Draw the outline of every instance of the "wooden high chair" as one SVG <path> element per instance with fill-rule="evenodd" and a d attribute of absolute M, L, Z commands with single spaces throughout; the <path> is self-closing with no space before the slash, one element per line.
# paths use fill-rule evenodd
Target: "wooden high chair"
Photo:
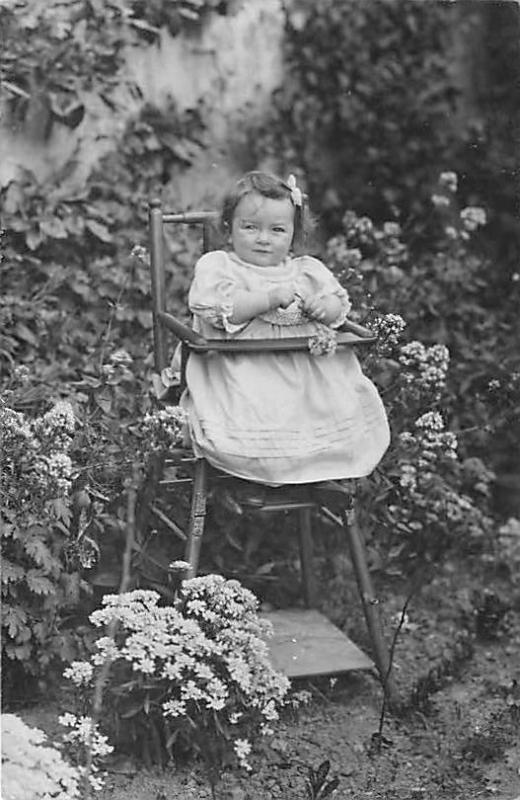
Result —
<path fill-rule="evenodd" d="M 372 668 L 373 664 L 349 639 L 316 610 L 317 590 L 312 561 L 312 519 L 316 512 L 323 514 L 347 532 L 350 553 L 373 650 L 373 657 L 388 701 L 393 708 L 399 705 L 398 694 L 391 674 L 389 653 L 382 629 L 379 611 L 379 602 L 375 595 L 367 563 L 364 542 L 354 511 L 351 495 L 341 483 L 332 482 L 270 489 L 262 486 L 263 498 L 243 501 L 242 512 L 264 514 L 291 510 L 299 515 L 299 542 L 303 595 L 307 611 L 289 612 L 270 615 L 275 631 L 274 641 L 270 646 L 275 665 L 291 677 L 315 674 L 330 674 L 348 670 Z M 212 211 L 173 213 L 163 211 L 160 200 L 151 200 L 149 207 L 150 258 L 153 307 L 153 327 L 155 372 L 160 376 L 171 360 L 172 349 L 167 340 L 169 331 L 181 342 L 181 391 L 184 386 L 185 367 L 190 354 L 225 353 L 249 353 L 253 359 L 257 353 L 271 353 L 273 358 L 281 351 L 308 350 L 308 337 L 298 337 L 273 340 L 207 339 L 167 312 L 165 281 L 164 226 L 172 224 L 199 225 L 202 229 L 202 252 L 214 249 L 217 213 Z M 193 462 L 193 484 L 186 542 L 185 558 L 189 565 L 186 577 L 193 577 L 197 572 L 205 521 L 209 482 L 237 480 L 187 452 L 177 451 L 171 456 Z M 375 341 L 373 333 L 348 320 L 337 334 L 337 346 L 365 346 Z M 163 483 L 176 483 L 176 478 Z"/>

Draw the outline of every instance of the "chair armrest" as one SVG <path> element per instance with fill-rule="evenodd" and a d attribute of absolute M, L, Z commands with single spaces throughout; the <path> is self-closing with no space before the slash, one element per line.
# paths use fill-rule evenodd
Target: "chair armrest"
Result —
<path fill-rule="evenodd" d="M 175 334 L 180 341 L 196 345 L 204 345 L 207 340 L 184 323 L 182 323 L 170 314 L 166 312 L 158 312 L 157 315 L 159 322 Z"/>
<path fill-rule="evenodd" d="M 369 339 L 375 341 L 376 338 L 373 332 L 363 326 L 348 319 L 347 318 L 338 330 L 341 331 L 349 331 L 356 334 L 361 337 Z"/>

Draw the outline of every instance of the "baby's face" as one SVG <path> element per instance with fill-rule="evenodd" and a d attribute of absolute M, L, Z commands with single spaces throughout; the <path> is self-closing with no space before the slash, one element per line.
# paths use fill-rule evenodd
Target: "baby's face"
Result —
<path fill-rule="evenodd" d="M 236 207 L 232 223 L 231 234 L 233 249 L 237 256 L 241 259 L 257 266 L 277 266 L 288 254 L 292 243 L 294 228 L 294 208 L 289 198 L 277 199 L 270 199 L 254 192 L 243 197 Z"/>

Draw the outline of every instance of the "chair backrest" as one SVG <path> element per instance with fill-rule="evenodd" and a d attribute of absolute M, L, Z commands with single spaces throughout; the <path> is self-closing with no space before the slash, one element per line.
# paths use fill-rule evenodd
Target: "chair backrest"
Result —
<path fill-rule="evenodd" d="M 153 322 L 155 371 L 160 374 L 169 362 L 166 338 L 166 330 L 160 319 L 160 314 L 166 312 L 166 295 L 164 241 L 164 224 L 177 224 L 200 225 L 202 229 L 202 253 L 215 248 L 216 234 L 215 223 L 218 217 L 218 211 L 191 211 L 183 213 L 172 213 L 164 211 L 160 200 L 154 199 L 149 202 L 149 235 Z"/>

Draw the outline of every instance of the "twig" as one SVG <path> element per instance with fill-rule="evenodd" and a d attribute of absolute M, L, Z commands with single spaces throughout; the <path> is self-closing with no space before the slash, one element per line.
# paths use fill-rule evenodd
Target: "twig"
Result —
<path fill-rule="evenodd" d="M 407 611 L 410 603 L 424 579 L 425 569 L 420 569 L 410 591 L 401 610 L 400 617 L 397 627 L 393 635 L 389 651 L 389 660 L 388 667 L 383 684 L 385 687 L 392 671 L 395 651 L 399 635 L 406 619 Z M 376 734 L 377 744 L 377 752 L 381 752 L 382 740 L 382 735 L 388 702 L 387 692 L 384 690 L 378 729 Z"/>
<path fill-rule="evenodd" d="M 187 537 L 186 535 L 178 525 L 167 517 L 157 506 L 153 504 L 149 506 L 151 511 L 173 532 L 183 541 L 186 541 Z"/>
<path fill-rule="evenodd" d="M 120 303 L 120 302 L 129 280 L 129 276 L 128 273 L 124 280 L 115 302 L 112 306 L 112 310 L 110 316 L 107 326 L 106 332 L 102 343 L 99 361 L 99 369 L 101 370 L 106 347 L 109 341 L 116 312 Z"/>
<path fill-rule="evenodd" d="M 129 588 L 131 581 L 131 560 L 136 531 L 136 516 L 138 477 L 138 469 L 135 463 L 127 492 L 126 538 L 122 566 L 119 594 L 124 594 Z M 95 727 L 102 713 L 103 697 L 103 691 L 109 676 L 111 662 L 107 659 L 103 664 L 95 680 L 91 716 L 92 721 L 87 748 L 87 753 L 83 783 L 84 799 L 88 800 L 91 796 L 91 789 L 90 778 L 93 760 L 93 739 Z M 107 636 L 114 641 L 118 626 L 117 620 L 113 620 L 108 624 Z"/>

